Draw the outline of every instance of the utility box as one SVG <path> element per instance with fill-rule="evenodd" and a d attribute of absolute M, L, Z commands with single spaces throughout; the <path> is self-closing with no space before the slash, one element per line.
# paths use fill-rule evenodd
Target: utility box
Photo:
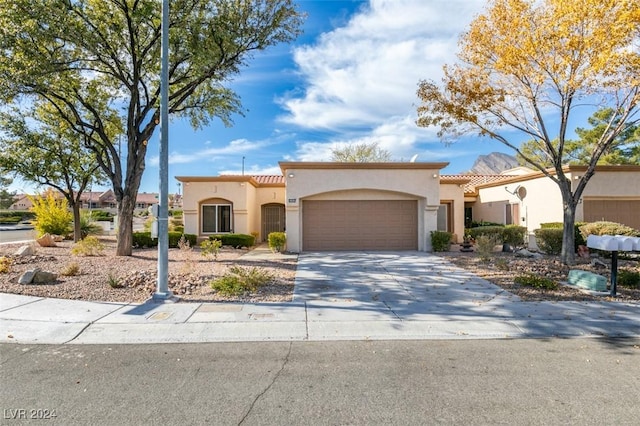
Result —
<path fill-rule="evenodd" d="M 595 291 L 606 291 L 607 279 L 603 276 L 592 273 L 587 271 L 579 270 L 570 270 L 568 277 L 569 284 L 573 285 L 590 290 Z"/>

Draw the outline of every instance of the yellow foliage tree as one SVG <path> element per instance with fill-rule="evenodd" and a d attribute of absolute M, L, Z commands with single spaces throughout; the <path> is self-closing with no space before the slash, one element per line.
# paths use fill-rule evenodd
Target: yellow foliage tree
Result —
<path fill-rule="evenodd" d="M 485 11 L 475 19 L 460 40 L 459 63 L 445 66 L 442 85 L 424 79 L 419 84 L 418 95 L 422 102 L 418 107 L 418 126 L 439 126 L 439 137 L 449 141 L 463 134 L 474 133 L 492 138 L 510 147 L 529 164 L 556 182 L 562 192 L 564 215 L 564 229 L 562 259 L 565 264 L 574 264 L 574 227 L 576 207 L 601 155 L 615 142 L 617 136 L 639 121 L 638 102 L 640 98 L 640 56 L 638 42 L 640 35 L 640 8 L 638 0 L 584 0 L 578 1 L 554 0 L 491 0 Z M 613 111 L 602 136 L 591 147 L 591 158 L 584 176 L 574 187 L 563 171 L 570 120 L 575 109 L 590 104 L 594 109 L 608 107 Z M 543 146 L 553 165 L 550 169 L 523 151 L 508 137 L 515 132 Z"/>

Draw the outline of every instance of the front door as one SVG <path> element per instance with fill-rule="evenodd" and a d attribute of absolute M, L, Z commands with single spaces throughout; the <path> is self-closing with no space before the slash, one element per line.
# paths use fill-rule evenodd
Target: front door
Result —
<path fill-rule="evenodd" d="M 282 204 L 267 204 L 262 207 L 262 237 L 263 241 L 267 240 L 269 233 L 274 232 L 285 232 L 285 206 Z"/>

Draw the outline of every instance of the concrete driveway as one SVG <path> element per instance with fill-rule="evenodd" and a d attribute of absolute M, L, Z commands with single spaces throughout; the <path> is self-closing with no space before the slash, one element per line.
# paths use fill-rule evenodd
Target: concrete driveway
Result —
<path fill-rule="evenodd" d="M 442 258 L 431 253 L 417 252 L 336 252 L 306 253 L 299 256 L 294 301 L 305 302 L 312 312 L 314 307 L 335 307 L 333 315 L 339 315 L 340 307 L 344 312 L 340 315 L 349 315 L 346 311 L 357 311 L 360 318 L 383 317 L 405 320 L 424 320 L 425 316 L 445 314 L 449 317 L 492 316 L 513 316 L 514 303 L 519 302 L 518 297 L 489 282 L 451 264 Z"/>

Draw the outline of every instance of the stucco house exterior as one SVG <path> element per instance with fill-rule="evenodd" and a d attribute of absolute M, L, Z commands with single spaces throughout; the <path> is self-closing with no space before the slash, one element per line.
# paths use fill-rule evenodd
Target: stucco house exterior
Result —
<path fill-rule="evenodd" d="M 494 175 L 443 175 L 439 173 L 448 163 L 396 162 L 378 163 L 280 162 L 281 176 L 179 176 L 175 178 L 182 184 L 185 232 L 196 235 L 202 240 L 213 234 L 228 232 L 256 234 L 259 241 L 265 241 L 270 232 L 287 232 L 287 250 L 294 252 L 329 250 L 410 250 L 431 251 L 430 232 L 436 230 L 450 231 L 459 243 L 471 221 L 486 221 L 525 226 L 530 236 L 543 222 L 562 222 L 562 205 L 560 191 L 555 183 L 541 173 L 522 167 Z M 591 179 L 576 213 L 576 221 L 612 220 L 640 229 L 640 166 L 601 166 Z M 585 166 L 567 166 L 565 173 L 577 183 L 586 170 Z"/>
<path fill-rule="evenodd" d="M 200 239 L 219 232 L 257 233 L 259 241 L 265 240 L 269 233 L 275 231 L 287 231 L 287 250 L 295 252 L 310 250 L 431 250 L 430 231 L 438 229 L 438 211 L 440 207 L 440 171 L 448 163 L 344 163 L 322 162 L 280 162 L 282 176 L 259 176 L 175 177 L 183 186 L 183 201 L 185 232 L 196 234 Z M 463 203 L 463 186 L 452 182 L 450 189 L 457 188 L 446 196 Z"/>
<path fill-rule="evenodd" d="M 557 184 L 540 172 L 525 169 L 525 173 L 516 173 L 507 170 L 498 178 L 493 177 L 485 183 L 479 183 L 465 193 L 465 205 L 475 221 L 485 221 L 520 225 L 527 228 L 530 238 L 534 230 L 540 228 L 540 223 L 563 222 L 562 197 Z M 621 223 L 640 230 L 640 166 L 626 165 L 616 166 L 597 166 L 595 173 L 588 182 L 576 210 L 576 221 L 589 222 L 603 220 Z M 576 186 L 587 170 L 587 166 L 566 166 L 564 172 Z M 535 246 L 535 242 L 531 240 L 529 244 Z"/>

